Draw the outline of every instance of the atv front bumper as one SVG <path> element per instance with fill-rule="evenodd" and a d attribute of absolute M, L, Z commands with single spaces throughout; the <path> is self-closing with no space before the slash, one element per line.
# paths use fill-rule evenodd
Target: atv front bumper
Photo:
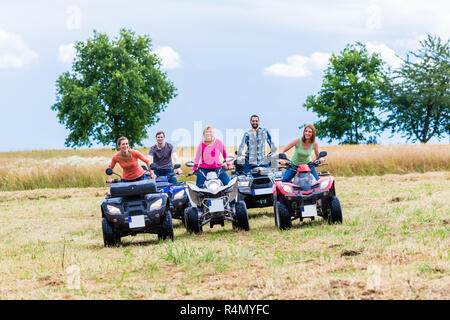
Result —
<path fill-rule="evenodd" d="M 247 208 L 258 208 L 265 207 L 273 205 L 273 193 L 272 188 L 258 189 L 250 189 L 249 187 L 245 188 L 246 187 L 240 187 L 239 190 L 240 199 L 245 201 Z"/>

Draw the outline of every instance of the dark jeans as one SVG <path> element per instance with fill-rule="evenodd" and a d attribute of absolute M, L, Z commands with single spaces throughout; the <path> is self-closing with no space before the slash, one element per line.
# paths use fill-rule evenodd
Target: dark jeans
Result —
<path fill-rule="evenodd" d="M 297 172 L 291 169 L 287 169 L 284 173 L 282 180 L 282 182 L 291 182 L 291 181 L 294 177 L 296 173 Z M 319 181 L 319 177 L 317 171 L 315 167 L 313 167 L 311 168 L 311 172 L 317 181 L 318 179 Z"/>
<path fill-rule="evenodd" d="M 134 182 L 146 179 L 146 177 L 144 173 L 141 177 L 131 180 L 121 179 L 121 182 Z"/>
<path fill-rule="evenodd" d="M 205 176 L 204 176 L 200 173 L 197 174 L 197 178 L 196 183 L 197 187 L 202 188 L 204 183 L 206 180 L 206 176 L 208 172 L 214 172 L 218 173 L 219 169 L 209 169 L 199 168 L 199 171 L 203 172 Z M 222 170 L 222 171 L 218 177 L 222 182 L 225 186 L 226 185 L 230 182 L 230 179 L 226 172 Z"/>
<path fill-rule="evenodd" d="M 168 182 L 174 184 L 178 182 L 173 169 L 156 169 L 158 170 L 154 170 L 154 172 L 157 177 L 162 176 L 167 176 L 168 178 Z"/>

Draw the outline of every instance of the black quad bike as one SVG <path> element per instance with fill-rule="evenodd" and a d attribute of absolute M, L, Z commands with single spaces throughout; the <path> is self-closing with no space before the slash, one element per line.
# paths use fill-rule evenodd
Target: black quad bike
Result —
<path fill-rule="evenodd" d="M 231 177 L 237 177 L 238 181 L 238 200 L 246 203 L 247 208 L 257 208 L 273 206 L 273 187 L 274 183 L 282 180 L 282 171 L 278 167 L 274 168 L 262 165 L 260 166 L 254 166 L 248 171 L 244 173 L 243 165 L 237 163 L 237 160 L 234 160 L 235 171 L 231 172 Z M 266 156 L 270 158 L 270 155 Z"/>
<path fill-rule="evenodd" d="M 231 221 L 233 227 L 249 231 L 249 220 L 246 206 L 244 201 L 237 201 L 238 185 L 237 177 L 234 177 L 225 187 L 218 177 L 222 170 L 227 170 L 221 166 L 218 173 L 214 172 L 209 172 L 205 177 L 204 185 L 200 188 L 195 184 L 187 183 L 188 196 L 192 207 L 185 209 L 185 225 L 188 232 L 193 233 L 199 233 L 203 231 L 203 225 L 210 223 L 211 228 L 217 224 L 224 226 L 225 220 Z M 196 170 L 192 175 L 204 174 L 201 170 Z M 185 164 L 189 167 L 193 167 L 194 163 L 190 161 Z M 233 157 L 228 157 L 225 162 L 233 161 Z"/>
<path fill-rule="evenodd" d="M 173 228 L 169 200 L 167 194 L 159 192 L 153 179 L 146 179 L 134 182 L 123 182 L 119 179 L 114 179 L 110 187 L 110 194 L 105 197 L 101 204 L 103 237 L 105 246 L 115 246 L 120 244 L 121 238 L 130 235 L 134 235 L 142 233 L 153 233 L 158 235 L 158 239 L 162 240 L 169 239 L 174 240 Z M 112 169 L 108 168 L 105 173 L 109 175 L 114 174 L 120 177 L 118 174 L 114 173 Z"/>
<path fill-rule="evenodd" d="M 318 159 L 327 155 L 326 151 L 322 151 L 316 160 L 307 164 L 296 166 L 288 160 L 285 154 L 280 154 L 279 159 L 287 160 L 286 164 L 287 168 L 295 170 L 296 174 L 292 182 L 278 182 L 275 184 L 274 199 L 274 216 L 276 226 L 280 229 L 289 229 L 292 225 L 292 221 L 298 218 L 302 221 L 305 217 L 313 220 L 316 216 L 320 216 L 331 224 L 336 223 L 342 223 L 342 212 L 340 202 L 336 195 L 334 177 L 330 175 L 328 171 L 319 172 L 319 180 L 317 181 L 311 173 L 311 168 L 321 166 Z"/>
<path fill-rule="evenodd" d="M 186 208 L 190 206 L 190 203 L 187 195 L 186 188 L 186 182 L 169 183 L 169 176 L 158 176 L 155 180 L 157 189 L 162 192 L 166 193 L 169 198 L 170 209 L 172 216 L 172 218 L 181 220 L 184 225 L 184 212 Z M 156 170 L 156 164 L 152 163 L 150 167 L 152 170 Z M 177 169 L 182 166 L 179 164 L 175 164 L 173 169 Z M 144 166 L 143 166 L 144 170 L 148 169 Z"/>

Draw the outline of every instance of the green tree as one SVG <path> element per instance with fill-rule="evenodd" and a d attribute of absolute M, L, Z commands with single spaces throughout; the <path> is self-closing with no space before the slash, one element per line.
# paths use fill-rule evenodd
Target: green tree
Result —
<path fill-rule="evenodd" d="M 56 112 L 60 123 L 64 125 L 70 132 L 64 144 L 71 147 L 92 146 L 93 141 L 106 145 L 115 145 L 116 140 L 121 136 L 127 136 L 131 145 L 141 145 L 141 141 L 147 137 L 148 128 L 159 121 L 158 114 L 165 110 L 170 100 L 176 96 L 176 87 L 168 80 L 165 72 L 161 71 L 161 61 L 151 50 L 151 39 L 147 36 L 136 36 L 134 32 L 130 30 L 120 29 L 120 36 L 112 40 L 105 34 L 94 32 L 94 37 L 84 42 L 78 41 L 75 46 L 77 52 L 72 67 L 72 72 L 65 72 L 57 80 L 57 102 L 50 108 Z"/>
<path fill-rule="evenodd" d="M 413 141 L 427 142 L 434 136 L 440 137 L 450 133 L 450 123 L 449 119 L 450 109 L 450 50 L 449 41 L 443 43 L 439 37 L 428 35 L 424 41 L 420 41 L 421 47 L 417 53 L 409 52 L 407 58 L 399 69 L 394 71 L 390 84 L 384 109 L 388 116 L 384 124 L 385 128 L 390 128 L 392 132 L 398 132 L 403 133 L 403 137 Z M 410 59 L 412 55 L 416 59 Z"/>
<path fill-rule="evenodd" d="M 350 44 L 338 55 L 333 54 L 326 69 L 321 88 L 317 95 L 308 96 L 303 106 L 317 114 L 320 120 L 314 124 L 317 130 L 317 135 L 322 138 L 328 137 L 329 141 L 338 140 L 342 143 L 358 144 L 366 140 L 363 134 L 376 131 L 381 127 L 381 121 L 377 116 L 382 91 L 384 87 L 384 63 L 377 53 L 369 55 L 364 44 L 358 42 L 354 44 Z"/>

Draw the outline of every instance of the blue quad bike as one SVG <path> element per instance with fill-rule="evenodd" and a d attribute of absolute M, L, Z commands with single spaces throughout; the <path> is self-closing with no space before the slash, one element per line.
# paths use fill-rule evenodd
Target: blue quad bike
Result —
<path fill-rule="evenodd" d="M 160 192 L 157 188 L 155 180 L 151 179 L 146 179 L 134 182 L 123 182 L 119 179 L 114 179 L 110 186 L 110 194 L 106 195 L 101 204 L 103 238 L 105 247 L 116 246 L 120 244 L 122 237 L 144 233 L 150 233 L 157 234 L 159 240 L 164 240 L 168 238 L 174 241 L 174 236 L 170 206 L 170 201 L 168 195 Z M 105 173 L 109 175 L 114 174 L 121 177 L 111 169 L 107 168 Z"/>
<path fill-rule="evenodd" d="M 183 225 L 185 225 L 184 216 L 185 209 L 186 209 L 190 206 L 190 202 L 186 190 L 186 183 L 180 182 L 174 184 L 169 182 L 170 176 L 158 176 L 155 180 L 157 189 L 161 192 L 166 193 L 169 199 L 169 207 L 173 218 L 182 220 Z M 152 170 L 156 170 L 156 164 L 152 163 L 150 167 Z M 175 165 L 172 169 L 177 169 L 181 167 L 180 163 Z M 148 169 L 144 166 L 143 166 L 144 170 Z"/>

